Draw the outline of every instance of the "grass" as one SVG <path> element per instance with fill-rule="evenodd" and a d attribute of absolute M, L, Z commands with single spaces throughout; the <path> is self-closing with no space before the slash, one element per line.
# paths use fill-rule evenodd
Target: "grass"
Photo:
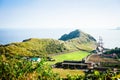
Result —
<path fill-rule="evenodd" d="M 87 57 L 85 56 L 89 55 L 89 53 L 84 51 L 74 51 L 76 52 L 66 53 L 54 56 L 51 57 L 56 60 L 54 62 L 48 61 L 47 63 L 50 65 L 54 64 L 58 62 L 61 62 L 65 60 L 78 60 L 76 61 L 81 60 L 83 59 L 81 58 Z M 73 76 L 80 75 L 84 75 L 84 72 L 80 70 L 76 70 L 64 69 L 58 68 L 54 68 L 51 70 L 55 73 L 58 73 L 59 74 L 61 78 L 66 78 L 68 74 L 69 75 Z"/>
<path fill-rule="evenodd" d="M 79 75 L 84 76 L 84 72 L 80 70 L 76 70 L 64 69 L 54 68 L 51 70 L 55 73 L 58 73 L 59 74 L 61 78 L 66 78 L 68 74 L 69 75 L 74 76 Z"/>
<path fill-rule="evenodd" d="M 87 57 L 85 56 L 89 55 L 89 53 L 84 51 L 74 51 L 76 52 L 66 53 L 54 56 L 51 57 L 56 60 L 54 62 L 50 61 L 46 62 L 49 64 L 54 64 L 58 62 L 61 62 L 65 60 L 82 60 L 82 58 Z"/>

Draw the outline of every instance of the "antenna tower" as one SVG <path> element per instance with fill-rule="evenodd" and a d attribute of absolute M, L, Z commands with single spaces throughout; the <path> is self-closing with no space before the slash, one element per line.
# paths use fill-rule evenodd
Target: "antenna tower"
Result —
<path fill-rule="evenodd" d="M 103 40 L 101 36 L 99 36 L 98 46 L 101 47 L 103 47 Z"/>

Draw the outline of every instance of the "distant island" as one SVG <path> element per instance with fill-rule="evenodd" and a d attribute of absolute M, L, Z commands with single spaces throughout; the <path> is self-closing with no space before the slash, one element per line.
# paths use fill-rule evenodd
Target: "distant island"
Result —
<path fill-rule="evenodd" d="M 120 30 L 120 27 L 116 27 L 115 31 L 116 30 Z"/>

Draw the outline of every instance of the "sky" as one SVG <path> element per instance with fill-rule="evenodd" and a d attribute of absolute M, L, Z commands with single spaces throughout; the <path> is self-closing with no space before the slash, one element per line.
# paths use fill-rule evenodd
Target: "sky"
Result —
<path fill-rule="evenodd" d="M 20 29 L 31 28 L 29 29 L 38 28 L 113 28 L 120 27 L 120 0 L 0 0 L 0 29 L 4 28 L 5 29 L 17 29 L 22 28 Z"/>

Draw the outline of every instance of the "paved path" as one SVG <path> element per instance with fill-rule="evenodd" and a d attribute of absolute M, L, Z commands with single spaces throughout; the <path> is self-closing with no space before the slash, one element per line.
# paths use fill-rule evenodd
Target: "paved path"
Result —
<path fill-rule="evenodd" d="M 93 52 L 92 54 L 85 58 L 85 63 L 89 62 L 89 58 L 94 55 L 95 55 Z"/>

